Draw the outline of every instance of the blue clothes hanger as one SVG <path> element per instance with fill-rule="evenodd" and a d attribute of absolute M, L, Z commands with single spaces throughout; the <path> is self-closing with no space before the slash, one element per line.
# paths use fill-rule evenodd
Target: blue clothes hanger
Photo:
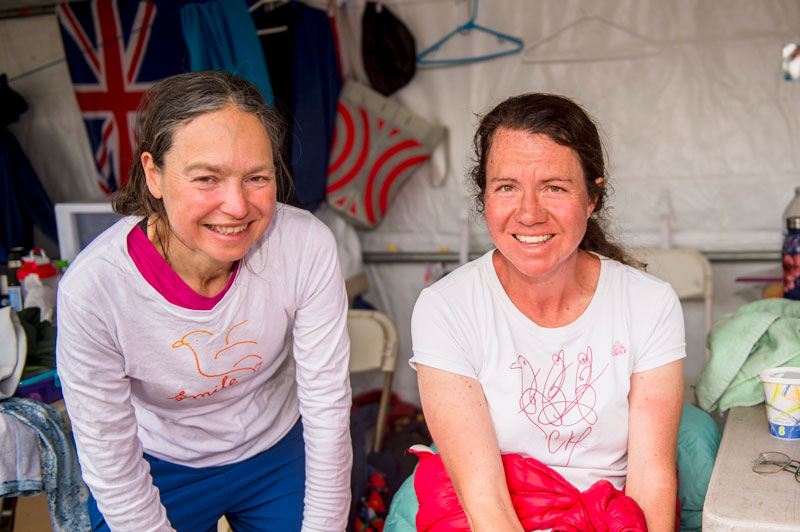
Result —
<path fill-rule="evenodd" d="M 475 23 L 478 9 L 478 0 L 474 0 L 471 18 L 464 24 L 453 30 L 438 41 L 418 54 L 416 58 L 417 63 L 423 65 L 437 65 L 466 63 L 486 60 L 495 58 L 520 52 L 524 46 L 523 41 L 515 37 L 504 34 Z M 438 50 L 442 44 L 457 34 L 468 30 L 478 30 L 496 36 L 500 42 L 510 42 L 516 45 L 514 48 L 491 54 L 470 57 L 447 59 L 426 59 L 426 56 Z"/>

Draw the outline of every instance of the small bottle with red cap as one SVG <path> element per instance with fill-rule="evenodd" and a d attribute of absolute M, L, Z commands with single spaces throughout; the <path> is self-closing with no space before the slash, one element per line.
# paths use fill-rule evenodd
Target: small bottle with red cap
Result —
<path fill-rule="evenodd" d="M 35 247 L 28 255 L 21 257 L 22 265 L 16 272 L 18 280 L 22 287 L 22 295 L 25 306 L 39 306 L 43 314 L 42 319 L 46 319 L 44 315 L 47 310 L 55 310 L 55 296 L 60 275 L 57 269 L 43 250 Z"/>

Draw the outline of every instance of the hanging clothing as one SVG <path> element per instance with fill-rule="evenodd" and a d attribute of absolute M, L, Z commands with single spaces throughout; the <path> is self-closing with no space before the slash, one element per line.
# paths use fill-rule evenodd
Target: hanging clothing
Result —
<path fill-rule="evenodd" d="M 287 30 L 259 36 L 271 78 L 274 82 L 276 105 L 290 120 L 284 153 L 288 154 L 287 162 L 294 182 L 296 200 L 304 208 L 314 211 L 325 197 L 329 150 L 332 144 L 337 102 L 341 85 L 333 35 L 328 17 L 324 11 L 307 6 L 300 2 L 294 1 L 266 12 L 258 10 L 252 15 L 257 28 L 263 29 L 287 26 Z M 287 55 L 283 50 L 293 50 Z"/>
<path fill-rule="evenodd" d="M 9 87 L 6 74 L 0 74 L 0 210 L 2 214 L 0 230 L 0 262 L 7 263 L 7 252 L 10 247 L 20 246 L 29 249 L 34 247 L 33 236 L 33 228 L 34 224 L 52 239 L 57 240 L 54 208 L 29 161 L 16 138 L 7 128 L 10 124 L 17 122 L 20 116 L 29 107 L 22 96 Z"/>
<path fill-rule="evenodd" d="M 227 0 L 201 3 L 191 3 L 181 7 L 181 24 L 185 41 L 189 51 L 191 71 L 212 70 L 225 70 L 232 74 L 250 81 L 258 88 L 266 102 L 270 105 L 274 104 L 271 85 L 262 50 L 259 46 L 255 28 L 244 0 Z"/>
<path fill-rule="evenodd" d="M 2 128 L 0 132 L 0 210 L 2 214 L 2 231 L 0 231 L 0 262 L 7 263 L 7 252 L 10 247 L 20 246 L 29 249 L 34 247 L 34 238 L 33 225 L 37 226 L 49 237 L 56 241 L 57 237 L 54 208 L 29 161 L 16 138 L 8 129 Z"/>

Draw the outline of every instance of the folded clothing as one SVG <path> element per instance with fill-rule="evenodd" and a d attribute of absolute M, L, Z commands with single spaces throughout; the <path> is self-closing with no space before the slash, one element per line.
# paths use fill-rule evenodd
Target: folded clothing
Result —
<path fill-rule="evenodd" d="M 526 530 L 551 529 L 561 531 L 607 530 L 611 532 L 647 532 L 644 514 L 635 501 L 605 480 L 598 481 L 585 491 L 581 492 L 554 470 L 536 459 L 506 453 L 502 458 L 511 499 L 518 517 Z M 416 524 L 418 531 L 431 532 L 469 531 L 470 527 L 440 456 L 421 446 L 415 446 L 410 450 L 421 459 L 416 471 L 414 484 L 419 502 Z"/>
<path fill-rule="evenodd" d="M 88 512 L 88 490 L 82 480 L 73 437 L 59 411 L 48 405 L 29 399 L 13 397 L 0 401 L 0 412 L 13 418 L 31 429 L 36 435 L 42 486 L 47 496 L 53 532 L 82 532 L 91 530 Z"/>
<path fill-rule="evenodd" d="M 709 344 L 712 357 L 703 370 L 696 391 L 699 406 L 710 413 L 716 409 L 724 411 L 734 406 L 750 406 L 764 402 L 763 385 L 757 378 L 762 370 L 782 366 L 800 366 L 800 301 L 773 298 L 753 302 L 742 306 L 734 312 L 722 316 L 714 325 L 709 334 Z"/>
<path fill-rule="evenodd" d="M 27 343 L 26 335 L 17 313 L 10 307 L 1 307 L 0 312 L 0 399 L 12 396 L 16 390 L 26 363 Z"/>
<path fill-rule="evenodd" d="M 38 442 L 36 432 L 13 416 L 2 414 L 0 418 L 0 447 L 3 451 L 0 455 L 0 497 L 34 496 L 42 492 L 42 484 L 38 451 Z"/>

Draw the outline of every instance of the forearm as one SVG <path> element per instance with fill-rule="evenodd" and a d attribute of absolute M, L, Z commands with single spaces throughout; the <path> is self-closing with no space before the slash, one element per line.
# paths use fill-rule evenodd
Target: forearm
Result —
<path fill-rule="evenodd" d="M 513 506 L 500 459 L 499 449 L 494 446 L 485 446 L 473 440 L 471 449 L 464 446 L 462 442 L 448 442 L 440 438 L 439 448 L 447 471 L 470 526 L 471 532 L 524 532 Z M 483 463 L 477 462 L 470 457 L 480 455 L 495 456 L 499 459 Z"/>
<path fill-rule="evenodd" d="M 481 386 L 473 379 L 424 366 L 418 364 L 418 376 L 423 410 L 434 440 L 438 447 L 446 470 L 455 490 L 472 532 L 524 532 L 517 515 L 511 500 L 494 429 Z"/>
<path fill-rule="evenodd" d="M 121 405 L 115 410 L 109 411 L 110 407 L 96 400 L 97 408 L 91 409 L 92 397 L 82 393 L 74 388 L 70 378 L 65 379 L 61 371 L 62 386 L 66 404 L 70 417 L 84 480 L 90 489 L 107 524 L 114 531 L 130 531 L 169 532 L 173 531 L 148 470 L 136 432 L 136 425 L 131 412 L 126 411 L 126 405 Z"/>
<path fill-rule="evenodd" d="M 304 438 L 306 442 L 306 482 L 305 505 L 302 532 L 340 532 L 344 530 L 350 505 L 350 489 L 352 458 L 351 445 L 347 420 L 343 421 L 339 427 L 326 429 L 315 426 L 304 419 Z"/>
<path fill-rule="evenodd" d="M 350 475 L 352 464 L 352 448 L 349 429 L 349 416 L 351 404 L 351 394 L 347 364 L 348 345 L 346 331 L 337 343 L 332 339 L 331 344 L 340 346 L 331 357 L 318 350 L 312 352 L 322 361 L 321 367 L 314 367 L 315 357 L 305 356 L 301 348 L 294 354 L 298 360 L 297 374 L 299 406 L 303 424 L 306 455 L 306 487 L 303 532 L 339 532 L 345 529 L 350 503 Z"/>
<path fill-rule="evenodd" d="M 299 408 L 303 423 L 306 454 L 306 487 L 303 532 L 339 532 L 345 529 L 350 503 L 350 475 L 352 464 L 352 448 L 349 429 L 349 415 L 352 402 L 348 368 L 349 343 L 347 338 L 345 314 L 344 309 L 334 321 L 328 320 L 332 327 L 319 337 L 319 342 L 312 342 L 309 347 L 309 335 L 295 335 Z"/>
<path fill-rule="evenodd" d="M 632 375 L 631 379 L 628 454 L 626 493 L 636 501 L 644 512 L 649 530 L 653 532 L 675 532 L 677 485 L 676 448 L 682 406 L 683 366 L 682 359 L 664 366 Z"/>
<path fill-rule="evenodd" d="M 646 478 L 639 481 L 629 481 L 626 487 L 626 494 L 632 497 L 642 509 L 646 519 L 649 532 L 674 532 L 675 528 L 677 493 L 678 484 L 677 479 L 677 473 L 675 468 L 663 468 L 650 471 Z"/>
<path fill-rule="evenodd" d="M 459 493 L 459 499 L 465 511 L 472 532 L 523 532 L 522 526 L 512 505 L 506 489 L 505 497 L 502 493 L 491 495 L 484 494 L 468 498 L 464 497 Z"/>

